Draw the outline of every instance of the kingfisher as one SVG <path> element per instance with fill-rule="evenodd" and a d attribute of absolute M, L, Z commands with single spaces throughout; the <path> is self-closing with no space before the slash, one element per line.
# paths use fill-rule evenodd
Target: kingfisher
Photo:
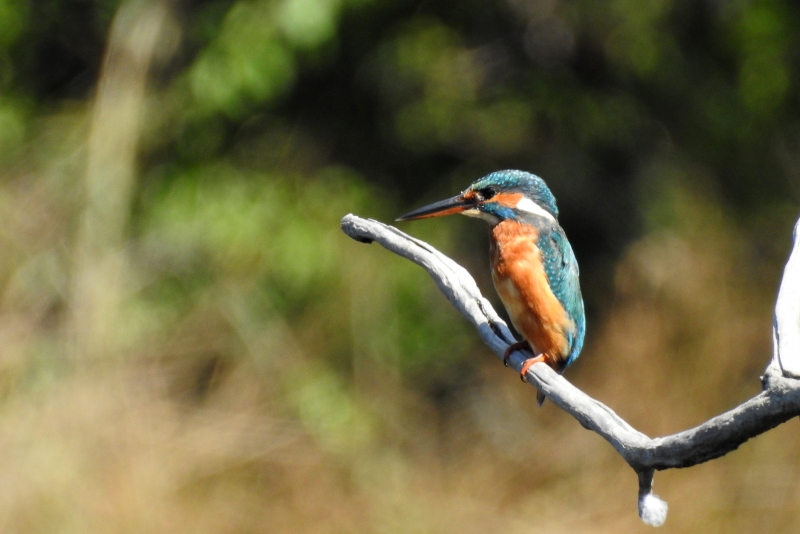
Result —
<path fill-rule="evenodd" d="M 534 363 L 543 362 L 560 374 L 577 359 L 582 349 L 585 333 L 585 315 L 579 280 L 579 268 L 571 246 L 558 220 L 558 211 L 555 198 L 543 179 L 533 174 L 517 170 L 505 170 L 491 173 L 479 179 L 458 195 L 417 209 L 399 217 L 398 222 L 460 213 L 467 216 L 484 219 L 490 226 L 490 264 L 494 286 L 517 332 L 523 337 L 523 341 L 511 344 L 505 351 L 504 362 L 507 366 L 509 355 L 516 350 L 529 350 L 532 355 L 522 366 L 521 377 L 524 382 L 528 370 Z M 544 400 L 544 395 L 540 391 L 536 397 L 540 406 Z"/>

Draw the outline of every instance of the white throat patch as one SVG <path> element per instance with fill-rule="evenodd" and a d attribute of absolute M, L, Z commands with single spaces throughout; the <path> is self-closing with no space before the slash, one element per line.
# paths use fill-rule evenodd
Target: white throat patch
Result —
<path fill-rule="evenodd" d="M 542 217 L 552 222 L 556 222 L 555 217 L 549 212 L 528 198 L 522 198 L 515 207 L 515 209 L 538 216 Z"/>
<path fill-rule="evenodd" d="M 472 208 L 461 212 L 462 214 L 470 217 L 479 218 L 483 219 L 493 225 L 499 223 L 499 219 L 496 217 L 488 213 L 486 213 L 476 208 Z"/>

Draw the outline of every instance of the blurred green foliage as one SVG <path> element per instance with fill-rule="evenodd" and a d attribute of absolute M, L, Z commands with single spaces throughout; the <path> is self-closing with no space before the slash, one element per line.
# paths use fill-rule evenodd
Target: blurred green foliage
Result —
<path fill-rule="evenodd" d="M 799 9 L 787 0 L 726 2 L 677 0 L 508 0 L 504 1 L 218 0 L 190 3 L 0 0 L 0 409 L 1 531 L 18 532 L 451 532 L 521 531 L 620 532 L 637 530 L 634 477 L 607 446 L 550 405 L 535 412 L 533 392 L 501 368 L 419 268 L 378 248 L 349 241 L 337 226 L 347 212 L 389 221 L 408 208 L 452 194 L 492 169 L 521 168 L 544 176 L 559 200 L 562 222 L 578 255 L 589 316 L 587 348 L 568 377 L 649 434 L 665 434 L 696 424 L 754 393 L 769 352 L 770 309 L 800 196 Z M 780 429 L 714 464 L 660 477 L 659 491 L 673 506 L 667 528 L 682 532 L 794 531 L 800 487 L 793 477 L 757 477 L 764 465 L 792 474 L 800 459 L 785 443 L 792 430 Z M 132 160 L 130 194 L 115 182 L 130 212 L 116 214 L 126 230 L 120 242 L 95 243 L 85 228 L 92 201 L 86 196 L 87 164 L 104 141 L 121 161 Z M 440 220 L 402 226 L 465 264 L 490 298 L 485 229 L 480 221 Z M 102 289 L 85 305 L 97 318 L 81 331 L 82 274 Z M 122 81 L 138 62 L 146 63 L 145 93 Z M 123 136 L 88 143 L 102 119 Z M 149 26 L 136 6 L 166 6 Z M 134 101 L 138 124 L 122 112 Z M 86 346 L 100 347 L 103 358 L 90 357 Z M 120 113 L 100 114 L 101 100 Z"/>

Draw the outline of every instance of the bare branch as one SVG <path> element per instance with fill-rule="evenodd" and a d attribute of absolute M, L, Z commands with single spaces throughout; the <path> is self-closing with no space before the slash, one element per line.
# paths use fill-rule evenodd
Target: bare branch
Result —
<path fill-rule="evenodd" d="M 581 425 L 605 438 L 639 475 L 639 516 L 648 524 L 659 526 L 666 518 L 667 505 L 652 493 L 653 471 L 692 466 L 725 455 L 746 441 L 800 414 L 800 381 L 784 377 L 775 361 L 781 354 L 780 363 L 787 376 L 795 376 L 800 370 L 800 303 L 800 252 L 795 238 L 795 249 L 786 268 L 777 306 L 775 323 L 776 355 L 762 378 L 763 392 L 732 409 L 694 428 L 665 437 L 651 438 L 633 428 L 605 405 L 585 394 L 545 364 L 537 363 L 528 371 L 527 379 L 553 402 L 576 419 Z M 428 244 L 414 238 L 389 225 L 349 214 L 342 219 L 341 226 L 344 232 L 355 240 L 368 243 L 375 241 L 392 252 L 410 260 L 426 269 L 446 297 L 475 327 L 483 340 L 500 359 L 514 339 L 507 326 L 480 292 L 473 279 L 466 270 Z M 509 365 L 519 372 L 526 356 L 519 351 L 511 355 Z"/>

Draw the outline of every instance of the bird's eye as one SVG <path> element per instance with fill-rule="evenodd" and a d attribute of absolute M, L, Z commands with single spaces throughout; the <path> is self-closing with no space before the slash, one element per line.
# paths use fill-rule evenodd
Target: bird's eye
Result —
<path fill-rule="evenodd" d="M 481 191 L 481 195 L 483 199 L 484 200 L 488 200 L 494 197 L 497 193 L 495 189 L 491 187 L 488 187 L 482 190 Z"/>

